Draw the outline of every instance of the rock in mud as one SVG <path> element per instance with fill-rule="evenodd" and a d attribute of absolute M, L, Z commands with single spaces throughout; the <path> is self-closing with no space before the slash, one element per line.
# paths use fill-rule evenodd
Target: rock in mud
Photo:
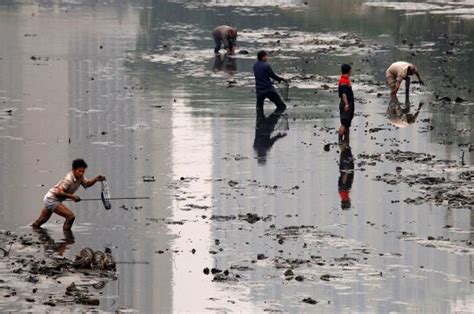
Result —
<path fill-rule="evenodd" d="M 232 265 L 230 268 L 230 269 L 240 271 L 252 271 L 255 269 L 253 268 L 248 266 L 240 265 Z"/>
<path fill-rule="evenodd" d="M 450 97 L 446 96 L 439 98 L 438 101 L 449 102 L 451 102 L 452 101 Z"/>
<path fill-rule="evenodd" d="M 142 178 L 143 182 L 148 183 L 154 182 L 156 181 L 154 176 L 142 176 Z"/>
<path fill-rule="evenodd" d="M 224 216 L 226 215 L 214 215 L 209 219 L 219 221 L 221 222 L 235 220 L 236 218 L 236 216 L 232 215 Z"/>
<path fill-rule="evenodd" d="M 307 303 L 313 305 L 317 304 L 319 302 L 315 300 L 310 297 L 307 298 L 304 298 L 302 301 L 302 302 Z"/>
<path fill-rule="evenodd" d="M 295 277 L 295 280 L 300 282 L 304 281 L 304 276 L 300 275 L 299 275 Z"/>
<path fill-rule="evenodd" d="M 80 298 L 76 300 L 76 303 L 84 305 L 97 306 L 101 305 L 99 299 L 92 298 L 86 297 L 83 298 Z"/>
<path fill-rule="evenodd" d="M 220 273 L 215 275 L 212 281 L 215 282 L 220 282 L 233 281 L 237 281 L 238 276 L 234 277 L 233 277 L 228 274 L 227 275 L 223 273 Z"/>
<path fill-rule="evenodd" d="M 261 218 L 256 214 L 248 213 L 244 216 L 240 215 L 239 218 L 242 220 L 244 220 L 251 224 L 257 223 L 256 222 L 261 220 Z"/>

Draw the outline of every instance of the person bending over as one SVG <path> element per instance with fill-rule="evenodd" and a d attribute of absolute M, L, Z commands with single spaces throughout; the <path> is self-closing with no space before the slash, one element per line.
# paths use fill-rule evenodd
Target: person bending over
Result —
<path fill-rule="evenodd" d="M 410 76 L 416 75 L 419 81 L 420 85 L 425 85 L 421 78 L 419 73 L 415 65 L 407 62 L 401 61 L 397 61 L 399 62 L 392 63 L 386 71 L 386 81 L 389 86 L 391 90 L 391 97 L 395 96 L 400 88 L 401 83 L 404 79 L 406 83 L 406 96 L 407 102 L 409 98 Z"/>
<path fill-rule="evenodd" d="M 215 54 L 218 54 L 221 48 L 222 44 L 224 45 L 224 49 L 226 49 L 228 54 L 234 54 L 235 50 L 236 43 L 237 37 L 237 30 L 231 26 L 223 25 L 215 28 L 212 33 L 215 43 L 215 48 L 214 50 Z"/>

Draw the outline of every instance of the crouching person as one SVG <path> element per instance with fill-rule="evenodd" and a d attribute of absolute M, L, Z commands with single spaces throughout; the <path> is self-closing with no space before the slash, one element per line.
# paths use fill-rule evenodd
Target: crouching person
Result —
<path fill-rule="evenodd" d="M 39 228 L 48 221 L 52 214 L 55 213 L 65 218 L 65 221 L 63 227 L 64 230 L 70 230 L 75 220 L 75 214 L 67 207 L 63 204 L 63 200 L 70 199 L 78 203 L 81 199 L 75 193 L 81 185 L 85 188 L 93 186 L 96 182 L 105 180 L 105 176 L 99 175 L 90 180 L 86 179 L 84 175 L 87 168 L 87 165 L 83 159 L 77 159 L 72 162 L 72 170 L 66 174 L 64 178 L 60 180 L 57 184 L 48 191 L 44 198 L 44 206 L 39 217 L 32 225 L 33 228 Z"/>

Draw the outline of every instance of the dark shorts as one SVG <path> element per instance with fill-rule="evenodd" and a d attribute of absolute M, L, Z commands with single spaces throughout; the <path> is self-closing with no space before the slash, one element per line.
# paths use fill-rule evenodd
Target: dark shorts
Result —
<path fill-rule="evenodd" d="M 352 119 L 342 119 L 341 117 L 341 125 L 345 126 L 345 127 L 349 128 L 351 127 L 351 123 Z"/>
<path fill-rule="evenodd" d="M 351 125 L 352 120 L 354 115 L 353 106 L 349 106 L 353 108 L 350 108 L 348 112 L 344 110 L 344 104 L 341 102 L 339 106 L 340 112 L 340 120 L 342 125 L 349 128 Z"/>

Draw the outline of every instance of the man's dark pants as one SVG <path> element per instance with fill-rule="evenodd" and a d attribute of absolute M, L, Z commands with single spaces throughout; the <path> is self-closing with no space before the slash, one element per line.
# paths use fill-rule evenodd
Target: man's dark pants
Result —
<path fill-rule="evenodd" d="M 263 108 L 265 99 L 267 98 L 274 103 L 277 107 L 277 109 L 283 110 L 286 109 L 286 105 L 283 101 L 280 96 L 272 86 L 271 88 L 264 90 L 257 90 L 257 102 L 256 106 L 257 110 L 262 110 Z"/>

